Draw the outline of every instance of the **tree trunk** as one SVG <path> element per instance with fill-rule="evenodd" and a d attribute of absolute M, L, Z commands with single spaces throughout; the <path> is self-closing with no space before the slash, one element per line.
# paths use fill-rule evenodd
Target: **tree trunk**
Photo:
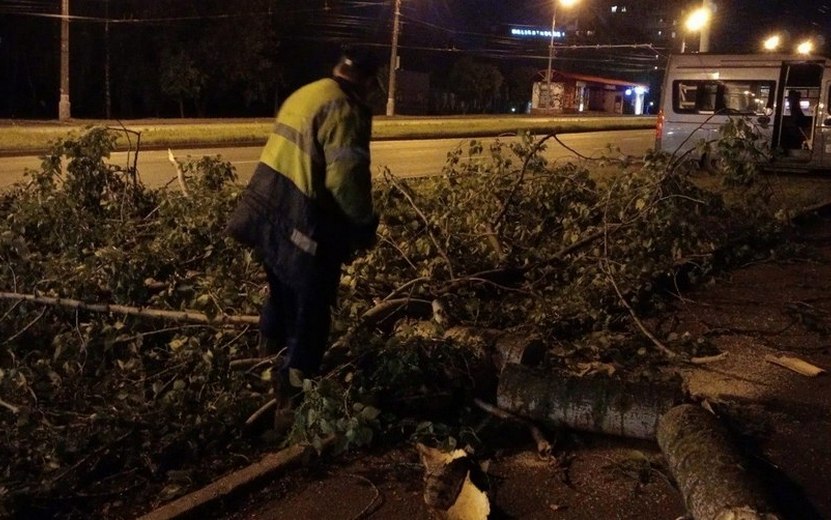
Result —
<path fill-rule="evenodd" d="M 657 435 L 657 440 L 684 498 L 688 511 L 695 520 L 776 520 L 780 518 L 765 496 L 761 483 L 748 472 L 748 465 L 736 448 L 726 429 L 713 414 L 696 405 L 685 404 L 673 408 L 660 419 Z"/>
<path fill-rule="evenodd" d="M 536 370 L 515 364 L 509 364 L 502 371 L 497 391 L 497 402 L 499 407 L 520 416 L 555 427 L 565 427 L 577 430 L 654 440 L 660 416 L 684 399 L 680 381 L 666 382 L 627 382 L 604 377 L 580 377 L 562 372 Z"/>

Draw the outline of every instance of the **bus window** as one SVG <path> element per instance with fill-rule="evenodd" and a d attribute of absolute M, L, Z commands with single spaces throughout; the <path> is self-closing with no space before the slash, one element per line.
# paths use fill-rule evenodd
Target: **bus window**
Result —
<path fill-rule="evenodd" d="M 694 113 L 696 110 L 696 103 L 697 83 L 684 82 L 676 81 L 674 91 L 674 106 L 675 112 L 688 113 Z"/>
<path fill-rule="evenodd" d="M 765 114 L 765 108 L 773 108 L 773 94 L 775 90 L 775 81 L 741 80 L 718 81 L 708 80 L 678 80 L 673 83 L 673 108 L 676 113 L 699 114 L 726 113 L 755 115 Z"/>
<path fill-rule="evenodd" d="M 763 115 L 766 108 L 772 108 L 773 102 L 774 82 L 770 81 L 725 81 L 723 84 L 723 106 L 730 113 Z"/>

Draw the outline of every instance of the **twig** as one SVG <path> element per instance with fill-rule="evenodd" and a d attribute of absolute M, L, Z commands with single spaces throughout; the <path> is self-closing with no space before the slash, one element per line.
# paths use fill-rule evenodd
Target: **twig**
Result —
<path fill-rule="evenodd" d="M 476 397 L 473 402 L 483 410 L 495 416 L 504 420 L 510 420 L 518 422 L 522 424 L 528 428 L 530 433 L 536 444 L 537 451 L 540 456 L 546 458 L 550 457 L 553 449 L 551 445 L 545 438 L 541 430 L 531 422 L 512 413 L 485 402 Z"/>
<path fill-rule="evenodd" d="M 401 309 L 407 309 L 416 311 L 423 310 L 425 314 L 431 314 L 433 309 L 431 300 L 411 298 L 407 298 L 409 297 L 382 301 L 364 313 L 360 318 L 357 324 L 353 326 L 338 339 L 331 347 L 327 353 L 330 356 L 347 345 L 358 331 L 367 326 L 372 325 L 381 321 L 396 310 Z"/>
<path fill-rule="evenodd" d="M 271 356 L 264 358 L 259 357 L 255 358 L 246 358 L 229 361 L 229 369 L 234 370 L 248 370 L 256 368 L 260 365 L 272 362 L 277 356 Z"/>
<path fill-rule="evenodd" d="M 517 179 L 511 188 L 511 190 L 505 200 L 500 211 L 490 223 L 492 228 L 498 230 L 501 222 L 504 218 L 512 202 L 515 195 L 524 181 L 524 177 L 531 159 L 536 156 L 537 153 L 548 139 L 557 136 L 553 133 L 544 137 L 534 144 L 533 148 L 526 156 L 524 160 Z"/>
<path fill-rule="evenodd" d="M 15 302 L 14 303 L 2 317 L 0 317 L 0 321 L 2 321 L 6 319 L 22 301 L 19 300 Z"/>
<path fill-rule="evenodd" d="M 12 336 L 6 339 L 5 343 L 10 343 L 24 333 L 36 323 L 45 313 L 47 309 L 43 308 L 39 314 L 22 329 L 16 333 Z"/>
<path fill-rule="evenodd" d="M 417 205 L 408 191 L 401 187 L 399 182 L 393 175 L 386 175 L 387 178 L 391 185 L 395 188 L 407 199 L 411 206 L 424 223 L 428 235 L 436 248 L 438 253 L 446 263 L 450 276 L 455 277 L 454 275 L 453 266 L 447 254 L 441 246 L 432 231 L 430 221 Z"/>
<path fill-rule="evenodd" d="M 7 408 L 10 411 L 14 414 L 18 414 L 20 411 L 20 407 L 18 406 L 13 405 L 1 399 L 0 400 L 0 406 Z"/>
<path fill-rule="evenodd" d="M 0 292 L 0 299 L 23 300 L 46 305 L 60 306 L 85 310 L 93 312 L 114 313 L 130 315 L 219 325 L 246 325 L 259 323 L 259 316 L 247 315 L 218 315 L 212 318 L 203 313 L 192 311 L 175 311 L 137 307 L 113 304 L 94 304 L 68 298 L 40 296 L 31 294 Z"/>
<path fill-rule="evenodd" d="M 413 307 L 413 308 L 420 307 L 425 308 L 424 306 L 432 310 L 432 300 L 412 298 L 400 298 L 383 301 L 365 312 L 361 317 L 361 321 L 368 321 L 375 320 L 386 315 L 394 309 L 406 308 Z"/>
<path fill-rule="evenodd" d="M 172 165 L 173 164 L 176 170 L 177 174 L 177 180 L 184 197 L 191 198 L 185 183 L 184 174 L 181 166 L 175 157 L 171 149 L 169 147 L 168 152 L 168 158 Z"/>
<path fill-rule="evenodd" d="M 648 339 L 662 352 L 669 358 L 675 358 L 679 355 L 671 350 L 650 331 L 638 317 L 634 310 L 626 300 L 619 288 L 615 280 L 607 266 L 603 271 L 606 275 L 621 303 L 626 309 L 637 326 Z"/>
<path fill-rule="evenodd" d="M 626 159 L 615 158 L 603 156 L 597 157 L 592 157 L 582 154 L 575 149 L 564 143 L 559 137 L 555 135 L 554 139 L 557 143 L 580 159 L 587 161 L 606 161 L 624 164 L 635 159 L 631 156 L 626 155 L 621 153 L 619 149 L 617 151 L 626 157 Z M 614 151 L 610 149 L 609 151 Z"/>
<path fill-rule="evenodd" d="M 694 357 L 688 360 L 691 364 L 700 365 L 706 364 L 723 360 L 728 356 L 728 352 L 722 352 L 722 353 L 715 355 L 698 357 Z"/>
<path fill-rule="evenodd" d="M 428 277 L 420 277 L 411 280 L 401 285 L 396 288 L 385 297 L 382 299 L 385 301 L 389 300 L 398 295 L 402 293 L 406 289 L 410 287 L 419 283 L 428 281 L 431 279 Z"/>
<path fill-rule="evenodd" d="M 373 489 L 374 493 L 373 497 L 364 509 L 357 514 L 358 515 L 353 516 L 351 520 L 358 520 L 366 517 L 374 508 L 375 502 L 381 497 L 380 492 L 375 484 L 367 478 L 360 475 L 350 473 L 344 475 L 360 480 L 366 483 Z"/>
<path fill-rule="evenodd" d="M 258 421 L 260 417 L 277 407 L 277 399 L 275 398 L 270 400 L 253 413 L 244 423 L 245 427 L 249 427 L 253 424 Z"/>
<path fill-rule="evenodd" d="M 671 350 L 650 331 L 638 317 L 634 310 L 625 298 L 617 284 L 612 272 L 609 264 L 608 247 L 608 237 L 607 212 L 604 210 L 604 226 L 603 231 L 604 245 L 604 255 L 600 262 L 600 267 L 609 281 L 618 297 L 621 304 L 625 307 L 633 321 L 646 337 L 662 352 L 668 357 L 672 359 L 679 356 Z M 608 197 L 612 197 L 610 189 Z"/>

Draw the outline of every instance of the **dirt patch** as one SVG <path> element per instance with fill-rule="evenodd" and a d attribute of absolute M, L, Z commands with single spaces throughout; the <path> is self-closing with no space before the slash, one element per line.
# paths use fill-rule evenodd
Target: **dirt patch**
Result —
<path fill-rule="evenodd" d="M 710 364 L 681 370 L 691 394 L 711 405 L 740 439 L 753 467 L 763 478 L 785 519 L 831 519 L 831 503 L 827 475 L 831 474 L 831 378 L 827 373 L 810 379 L 764 360 L 766 354 L 789 354 L 831 371 L 831 221 L 823 220 L 806 227 L 794 243 L 800 252 L 786 260 L 770 259 L 747 266 L 689 294 L 676 303 L 672 318 L 674 332 L 708 337 L 727 358 Z M 558 461 L 540 459 L 522 432 L 516 432 L 514 448 L 494 452 L 485 459 L 493 518 L 586 520 L 611 519 L 674 519 L 684 515 L 683 499 L 668 478 L 656 444 L 600 436 L 570 435 L 558 442 Z M 432 518 L 423 500 L 422 468 L 414 447 L 399 447 L 379 453 L 362 453 L 308 467 L 285 476 L 240 503 L 229 504 L 213 517 L 239 519 L 279 519 L 291 518 L 352 519 L 359 518 L 410 519 Z"/>

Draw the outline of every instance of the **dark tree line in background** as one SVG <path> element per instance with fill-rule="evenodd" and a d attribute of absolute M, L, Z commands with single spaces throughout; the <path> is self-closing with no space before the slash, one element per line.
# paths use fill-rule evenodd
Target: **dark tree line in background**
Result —
<path fill-rule="evenodd" d="M 267 114 L 272 111 L 275 93 L 283 78 L 282 71 L 286 64 L 275 38 L 278 23 L 272 7 L 282 2 L 265 0 L 235 0 L 232 6 L 221 0 L 165 0 L 149 2 L 140 0 L 73 0 L 71 8 L 70 41 L 70 91 L 73 117 L 105 117 L 107 113 L 120 118 L 211 115 L 216 116 Z M 0 95 L 0 111 L 3 117 L 55 118 L 59 71 L 59 19 L 33 15 L 3 16 L 0 25 L 0 64 L 4 78 Z"/>
<path fill-rule="evenodd" d="M 388 61 L 392 18 L 391 1 L 306 0 L 70 0 L 70 95 L 73 118 L 212 117 L 270 117 L 283 98 L 303 83 L 327 74 L 342 43 L 357 43 L 373 48 L 381 60 Z M 531 84 L 545 64 L 547 41 L 517 42 L 493 37 L 505 31 L 485 19 L 507 9 L 502 3 L 486 2 L 491 8 L 474 9 L 478 3 L 437 2 L 405 2 L 403 8 L 401 67 L 429 74 L 432 92 L 444 94 L 444 104 L 430 103 L 429 112 L 505 112 L 522 107 L 530 98 Z M 57 116 L 60 52 L 60 0 L 3 0 L 0 4 L 0 118 L 30 118 L 53 119 Z M 380 90 L 375 103 L 376 112 L 383 112 L 388 66 L 379 75 Z M 525 15 L 533 19 L 543 19 L 544 14 Z M 479 26 L 479 32 L 465 29 Z"/>

